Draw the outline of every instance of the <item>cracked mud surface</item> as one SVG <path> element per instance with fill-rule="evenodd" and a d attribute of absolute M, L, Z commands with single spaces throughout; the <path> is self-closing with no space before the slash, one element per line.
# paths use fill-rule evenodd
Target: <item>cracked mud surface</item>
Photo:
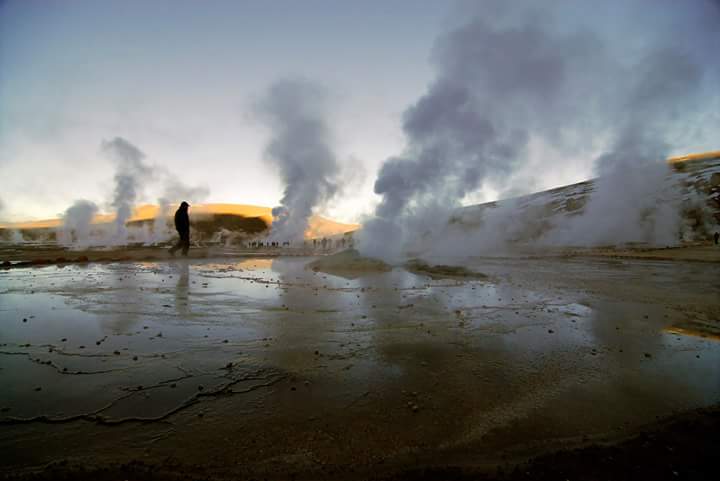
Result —
<path fill-rule="evenodd" d="M 335 477 L 396 472 L 419 466 L 464 466 L 478 469 L 598 439 L 625 438 L 658 419 L 720 402 L 720 270 L 718 264 L 606 259 L 476 259 L 464 266 L 488 278 L 433 277 L 400 269 L 344 277 L 305 268 L 312 258 L 143 261 L 0 270 L 0 473 L 25 473 L 62 460 L 81 465 L 99 466 L 140 461 L 151 466 L 200 466 L 208 476 Z"/>

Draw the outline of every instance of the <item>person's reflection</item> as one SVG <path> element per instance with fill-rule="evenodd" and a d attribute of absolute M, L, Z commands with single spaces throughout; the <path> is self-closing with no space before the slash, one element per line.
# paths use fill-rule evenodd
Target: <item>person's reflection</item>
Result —
<path fill-rule="evenodd" d="M 172 264 L 172 267 L 178 277 L 175 293 L 175 304 L 178 315 L 183 316 L 189 316 L 191 312 L 189 304 L 189 262 L 184 260 Z"/>

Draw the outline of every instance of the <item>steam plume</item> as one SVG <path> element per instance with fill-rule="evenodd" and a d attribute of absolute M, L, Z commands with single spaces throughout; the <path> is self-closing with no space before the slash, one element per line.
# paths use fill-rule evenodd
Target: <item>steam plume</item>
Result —
<path fill-rule="evenodd" d="M 258 116 L 271 130 L 271 138 L 265 149 L 265 154 L 278 168 L 285 187 L 280 206 L 273 208 L 272 238 L 296 241 L 303 238 L 314 209 L 328 201 L 337 191 L 336 177 L 339 169 L 336 157 L 330 145 L 330 132 L 326 122 L 325 93 L 321 86 L 302 80 L 282 80 L 272 85 L 258 103 L 255 110 Z"/>
<path fill-rule="evenodd" d="M 140 149 L 122 137 L 117 137 L 110 141 L 102 141 L 101 150 L 116 164 L 115 185 L 112 204 L 116 209 L 115 232 L 115 239 L 117 243 L 126 243 L 128 236 L 126 224 L 132 214 L 132 209 L 145 182 L 152 172 L 152 168 L 144 163 L 145 155 Z"/>
<path fill-rule="evenodd" d="M 365 254 L 396 260 L 416 239 L 438 237 L 453 211 L 459 207 L 466 195 L 490 184 L 500 191 L 509 188 L 508 181 L 526 165 L 532 140 L 551 145 L 568 160 L 581 155 L 588 144 L 601 144 L 602 153 L 595 162 L 598 173 L 608 176 L 649 163 L 664 175 L 663 159 L 684 140 L 680 135 L 708 118 L 696 109 L 702 96 L 709 93 L 702 85 L 709 70 L 717 77 L 717 67 L 705 67 L 696 54 L 707 49 L 704 42 L 717 45 L 718 33 L 710 27 L 702 31 L 695 25 L 679 25 L 678 36 L 684 28 L 693 30 L 682 49 L 674 46 L 667 32 L 637 17 L 628 19 L 635 30 L 622 39 L 610 24 L 578 22 L 577 7 L 590 12 L 598 8 L 594 2 L 555 2 L 556 11 L 537 11 L 533 2 L 481 2 L 482 11 L 471 13 L 459 26 L 437 40 L 432 57 L 437 74 L 426 93 L 403 113 L 403 129 L 408 144 L 401 155 L 387 159 L 380 170 L 373 190 L 382 197 L 373 217 L 366 222 L 360 238 L 360 248 Z M 635 195 L 666 190 L 660 183 L 647 188 L 647 176 L 625 177 L 625 184 L 599 184 L 586 214 L 594 220 L 616 215 L 615 207 L 595 200 L 632 191 Z M 623 209 L 635 211 L 627 219 L 617 221 L 618 226 L 643 218 L 660 219 L 661 212 L 636 205 L 626 195 Z M 613 2 L 614 14 L 646 15 L 641 2 Z M 653 222 L 649 230 L 666 236 L 673 228 Z M 694 6 L 717 16 L 708 3 L 698 0 Z M 662 2 L 664 9 L 680 9 L 672 2 Z M 549 169 L 559 159 L 544 159 Z M 626 52 L 630 44 L 637 48 L 630 54 Z M 687 15 L 677 17 L 690 22 Z"/>
<path fill-rule="evenodd" d="M 94 217 L 98 211 L 98 206 L 93 202 L 86 200 L 77 200 L 71 207 L 67 208 L 63 216 L 63 224 L 58 233 L 58 238 L 62 244 L 69 245 L 87 245 L 90 241 L 90 231 L 92 222 Z"/>

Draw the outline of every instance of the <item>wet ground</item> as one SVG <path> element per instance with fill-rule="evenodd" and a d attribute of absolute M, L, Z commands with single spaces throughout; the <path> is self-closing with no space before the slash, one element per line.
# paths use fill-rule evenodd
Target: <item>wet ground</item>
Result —
<path fill-rule="evenodd" d="M 95 263 L 12 269 L 0 272 L 0 473 L 21 473 L 61 461 L 84 466 L 104 466 L 138 461 L 172 471 L 222 477 L 332 478 L 400 473 L 420 467 L 453 466 L 481 471 L 562 448 L 627 437 L 661 418 L 720 403 L 720 264 L 611 259 L 474 259 L 464 266 L 488 277 L 441 278 L 401 270 L 340 276 L 306 269 L 311 257 L 233 259 L 188 259 Z"/>

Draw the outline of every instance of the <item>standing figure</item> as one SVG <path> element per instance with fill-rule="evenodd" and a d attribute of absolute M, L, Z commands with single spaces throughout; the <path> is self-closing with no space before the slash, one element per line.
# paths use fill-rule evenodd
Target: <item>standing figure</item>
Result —
<path fill-rule="evenodd" d="M 179 240 L 169 251 L 172 256 L 178 249 L 182 249 L 182 255 L 187 257 L 189 246 L 189 226 L 190 228 L 188 212 L 189 205 L 187 202 L 183 201 L 180 205 L 175 214 L 174 219 L 176 229 L 179 235 Z"/>

